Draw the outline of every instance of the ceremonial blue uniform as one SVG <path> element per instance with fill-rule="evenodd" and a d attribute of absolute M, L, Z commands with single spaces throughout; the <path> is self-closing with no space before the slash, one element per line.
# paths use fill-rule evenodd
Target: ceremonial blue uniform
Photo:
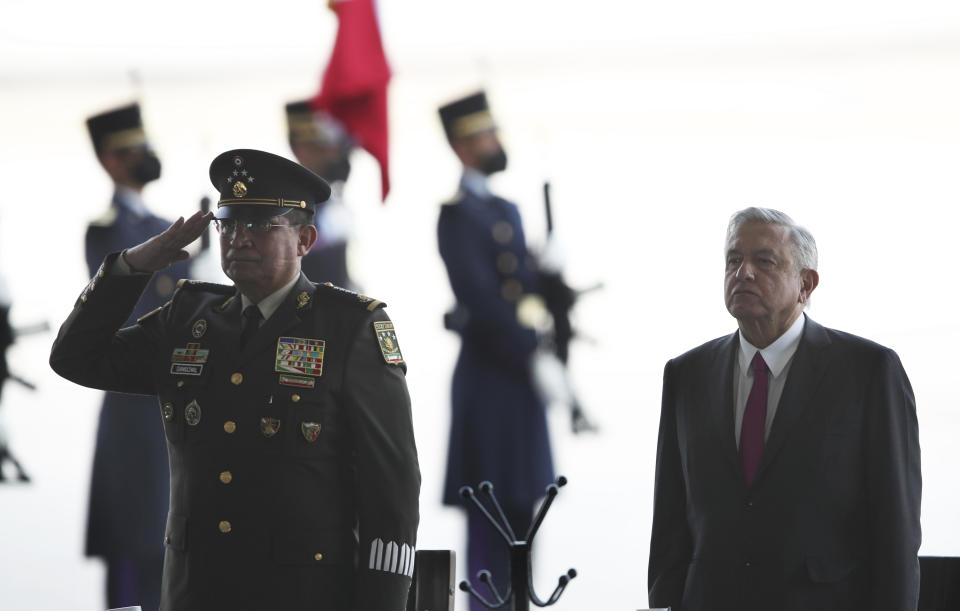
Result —
<path fill-rule="evenodd" d="M 90 492 L 86 545 L 86 555 L 103 557 L 114 566 L 108 572 L 108 590 L 112 596 L 128 595 L 146 610 L 157 609 L 164 548 L 163 539 L 169 503 L 169 471 L 163 424 L 157 413 L 155 399 L 145 396 L 107 392 L 104 397 L 99 419 Z M 138 244 L 166 229 L 171 223 L 148 212 L 134 191 L 118 189 L 106 214 L 88 226 L 85 239 L 86 259 L 91 276 L 96 273 L 106 255 Z M 182 261 L 154 275 L 126 324 L 133 324 L 137 318 L 160 306 L 171 298 L 178 279 L 188 276 L 189 265 Z"/>
<path fill-rule="evenodd" d="M 518 322 L 517 303 L 537 290 L 537 279 L 527 247 L 517 206 L 486 191 L 483 177 L 468 170 L 456 198 L 442 206 L 438 226 L 439 247 L 458 305 L 448 322 L 462 336 L 462 345 L 454 373 L 452 389 L 452 418 L 444 498 L 444 504 L 462 505 L 459 488 L 488 480 L 494 483 L 496 494 L 522 539 L 532 516 L 533 506 L 554 477 L 544 405 L 534 391 L 528 362 L 537 346 L 536 332 Z M 475 570 L 489 568 L 503 589 L 509 582 L 505 573 L 506 548 L 491 528 L 471 512 L 468 564 L 473 579 Z M 503 553 L 489 549 L 503 546 Z M 494 565 L 502 567 L 499 575 Z"/>

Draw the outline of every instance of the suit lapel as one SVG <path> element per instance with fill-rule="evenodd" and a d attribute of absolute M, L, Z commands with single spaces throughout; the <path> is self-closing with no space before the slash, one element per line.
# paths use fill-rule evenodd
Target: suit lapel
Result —
<path fill-rule="evenodd" d="M 250 359 L 263 350 L 275 347 L 278 336 L 301 321 L 300 313 L 308 309 L 311 301 L 303 302 L 299 296 L 305 292 L 311 299 L 314 291 L 314 285 L 301 273 L 299 278 L 282 303 L 267 321 L 262 325 L 246 347 L 241 351 L 238 359 L 241 366 L 247 363 Z M 239 323 L 237 337 L 239 337 Z"/>
<path fill-rule="evenodd" d="M 754 485 L 763 478 L 764 473 L 774 460 L 784 444 L 788 436 L 816 392 L 829 365 L 828 359 L 824 358 L 824 349 L 831 343 L 823 327 L 808 317 L 805 323 L 803 334 L 792 362 L 770 433 L 764 448 L 754 481 Z"/>
<path fill-rule="evenodd" d="M 722 341 L 711 364 L 708 384 L 705 389 L 710 412 L 721 441 L 721 450 L 725 459 L 740 472 L 739 460 L 735 440 L 735 424 L 733 398 L 733 365 L 736 352 L 738 334 L 735 332 Z M 716 393 L 715 389 L 724 389 Z"/>

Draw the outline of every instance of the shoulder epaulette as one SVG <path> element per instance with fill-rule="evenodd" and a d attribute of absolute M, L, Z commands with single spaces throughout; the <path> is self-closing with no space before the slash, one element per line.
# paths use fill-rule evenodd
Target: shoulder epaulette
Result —
<path fill-rule="evenodd" d="M 159 313 L 165 308 L 169 306 L 173 301 L 167 301 L 166 303 L 159 307 L 145 314 L 137 319 L 137 324 L 142 324 L 146 320 L 155 315 Z"/>
<path fill-rule="evenodd" d="M 385 303 L 368 296 L 337 286 L 329 282 L 321 284 L 317 284 L 316 294 L 322 293 L 327 295 L 331 295 L 359 306 L 363 307 L 369 311 L 373 311 L 379 308 L 386 307 Z"/>
<path fill-rule="evenodd" d="M 102 227 L 111 225 L 116 219 L 118 215 L 118 211 L 116 207 L 111 205 L 103 214 L 89 222 L 89 226 L 96 227 Z"/>
<path fill-rule="evenodd" d="M 461 203 L 464 197 L 465 193 L 464 189 L 460 187 L 453 196 L 448 199 L 441 204 L 443 206 L 453 206 Z"/>
<path fill-rule="evenodd" d="M 236 287 L 197 280 L 181 279 L 177 283 L 177 288 L 186 290 L 210 292 L 225 295 L 233 295 L 236 291 Z"/>

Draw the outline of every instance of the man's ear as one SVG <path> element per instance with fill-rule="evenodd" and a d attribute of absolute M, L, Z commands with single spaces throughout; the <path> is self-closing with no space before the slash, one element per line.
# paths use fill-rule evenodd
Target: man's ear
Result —
<path fill-rule="evenodd" d="M 812 269 L 805 269 L 800 272 L 801 284 L 800 302 L 804 303 L 809 300 L 812 293 L 815 290 L 819 283 L 819 275 L 817 271 Z"/>
<path fill-rule="evenodd" d="M 318 233 L 316 228 L 312 223 L 310 224 L 302 225 L 299 229 L 298 235 L 297 256 L 303 256 L 308 253 L 318 237 Z"/>

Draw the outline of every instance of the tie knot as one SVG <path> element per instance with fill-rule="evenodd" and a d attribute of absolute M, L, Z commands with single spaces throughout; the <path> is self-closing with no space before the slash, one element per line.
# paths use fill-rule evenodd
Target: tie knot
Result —
<path fill-rule="evenodd" d="M 262 315 L 257 305 L 253 304 L 243 309 L 243 316 L 248 323 L 258 322 L 262 319 Z"/>
<path fill-rule="evenodd" d="M 768 367 L 761 354 L 760 351 L 757 351 L 751 363 L 752 368 L 755 375 L 762 374 L 766 374 L 768 370 Z"/>

